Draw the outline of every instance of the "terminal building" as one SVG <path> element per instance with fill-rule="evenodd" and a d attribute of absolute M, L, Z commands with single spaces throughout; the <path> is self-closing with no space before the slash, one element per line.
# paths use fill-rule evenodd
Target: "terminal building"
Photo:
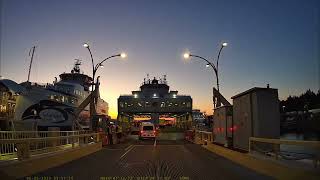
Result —
<path fill-rule="evenodd" d="M 192 122 L 192 100 L 191 96 L 187 95 L 182 95 L 178 94 L 178 91 L 171 91 L 167 83 L 166 77 L 164 74 L 163 78 L 158 79 L 155 77 L 151 80 L 148 75 L 144 80 L 141 86 L 139 91 L 132 91 L 132 94 L 128 95 L 121 95 L 118 99 L 118 120 L 123 123 L 130 123 L 140 121 L 149 121 L 156 124 L 160 125 L 164 125 L 168 124 L 173 125 L 180 127 L 186 128 L 191 126 Z"/>

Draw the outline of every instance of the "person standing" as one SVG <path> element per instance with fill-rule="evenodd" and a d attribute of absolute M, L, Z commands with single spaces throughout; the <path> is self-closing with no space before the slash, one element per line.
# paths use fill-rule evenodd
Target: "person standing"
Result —
<path fill-rule="evenodd" d="M 112 129 L 111 125 L 109 124 L 107 127 L 108 141 L 111 146 L 113 143 Z"/>

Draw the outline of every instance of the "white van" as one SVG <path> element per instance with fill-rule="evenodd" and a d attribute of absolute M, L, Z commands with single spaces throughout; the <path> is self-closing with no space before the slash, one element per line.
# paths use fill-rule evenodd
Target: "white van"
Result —
<path fill-rule="evenodd" d="M 154 124 L 153 124 L 149 122 L 145 122 L 141 124 L 140 127 L 139 136 L 139 140 L 146 138 L 148 138 L 155 139 L 156 137 L 156 130 Z"/>

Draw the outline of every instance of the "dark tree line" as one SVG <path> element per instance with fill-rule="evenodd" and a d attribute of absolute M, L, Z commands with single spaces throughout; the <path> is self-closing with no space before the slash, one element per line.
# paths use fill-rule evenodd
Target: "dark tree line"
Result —
<path fill-rule="evenodd" d="M 287 112 L 296 111 L 301 111 L 320 108 L 320 91 L 319 89 L 317 93 L 314 92 L 309 89 L 304 93 L 299 96 L 290 96 L 285 100 L 280 101 L 280 108 L 283 113 L 283 111 Z"/>

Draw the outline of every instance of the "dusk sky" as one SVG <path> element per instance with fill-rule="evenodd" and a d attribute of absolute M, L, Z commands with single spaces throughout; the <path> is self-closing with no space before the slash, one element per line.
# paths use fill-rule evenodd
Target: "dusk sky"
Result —
<path fill-rule="evenodd" d="M 172 0 L 161 1 L 151 0 L 121 1 L 103 0 L 99 1 L 79 0 L 1 0 L 1 33 L 0 40 L 1 44 L 0 75 L 19 83 L 27 80 L 28 67 L 30 58 L 28 54 L 32 46 L 37 45 L 31 76 L 31 81 L 36 82 L 51 83 L 60 73 L 70 72 L 76 57 L 83 60 L 82 70 L 91 76 L 91 63 L 89 53 L 82 45 L 85 41 L 89 43 L 96 63 L 109 56 L 125 51 L 129 55 L 125 60 L 115 58 L 105 63 L 98 73 L 101 77 L 101 95 L 110 105 L 109 113 L 115 119 L 117 111 L 117 99 L 120 94 L 130 94 L 132 90 L 138 90 L 141 83 L 148 73 L 153 77 L 159 77 L 166 74 L 171 90 L 178 90 L 180 94 L 188 94 L 192 96 L 194 108 L 198 108 L 212 114 L 212 86 L 216 84 L 212 69 L 206 68 L 205 63 L 195 59 L 187 61 L 181 57 L 185 51 L 208 58 L 216 58 L 221 42 L 225 41 L 229 43 L 228 47 L 224 48 L 219 62 L 220 90 L 225 97 L 232 103 L 231 96 L 256 86 L 265 87 L 269 83 L 270 87 L 279 89 L 279 98 L 283 99 L 290 95 L 298 95 L 308 89 L 315 91 L 320 90 L 320 56 L 319 49 L 320 35 L 320 1 L 273 0 L 249 1 L 245 0 L 223 1 L 212 0 L 208 1 Z"/>

